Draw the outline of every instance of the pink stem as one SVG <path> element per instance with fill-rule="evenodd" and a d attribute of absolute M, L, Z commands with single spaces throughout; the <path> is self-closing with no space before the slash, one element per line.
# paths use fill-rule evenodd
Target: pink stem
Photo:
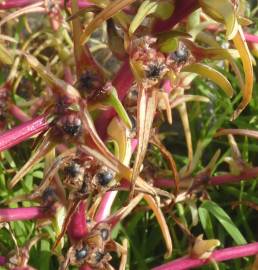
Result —
<path fill-rule="evenodd" d="M 248 42 L 253 43 L 258 43 L 258 36 L 256 35 L 251 34 L 247 33 L 244 33 L 245 40 Z"/>
<path fill-rule="evenodd" d="M 17 8 L 21 8 L 32 4 L 41 1 L 39 0 L 7 0 L 0 3 L 0 9 L 6 9 Z M 79 7 L 81 8 L 83 8 L 94 5 L 88 1 L 84 1 L 86 0 L 82 1 L 78 1 Z M 63 6 L 63 1 L 62 4 L 61 2 L 62 6 Z M 69 4 L 70 6 L 70 3 Z"/>
<path fill-rule="evenodd" d="M 241 174 L 237 175 L 228 174 L 210 177 L 209 181 L 208 182 L 209 185 L 219 185 L 231 183 L 236 183 L 240 181 L 244 181 L 251 180 L 257 177 L 258 175 L 258 167 L 253 167 L 255 168 L 245 169 Z M 158 187 L 173 187 L 174 185 L 174 179 L 156 179 L 154 183 L 155 186 Z"/>
<path fill-rule="evenodd" d="M 110 214 L 112 205 L 116 197 L 117 193 L 117 191 L 111 191 L 105 193 L 102 199 L 98 209 L 94 218 L 96 222 L 99 222 L 107 218 Z M 138 140 L 136 139 L 132 139 L 131 142 L 131 147 L 132 153 L 134 152 L 138 143 Z"/>
<path fill-rule="evenodd" d="M 198 8 L 198 1 L 196 0 L 190 0 L 184 1 L 180 0 L 176 0 L 175 5 L 175 9 L 172 15 L 169 19 L 165 20 L 158 20 L 153 26 L 153 32 L 156 33 L 167 31 L 171 29 L 173 27 L 179 22 L 190 14 L 196 9 Z"/>
<path fill-rule="evenodd" d="M 239 258 L 244 258 L 242 257 L 256 255 L 258 252 L 258 244 L 257 242 L 255 243 L 247 244 L 242 246 L 232 247 L 214 251 L 210 259 L 213 259 L 218 262 L 223 261 Z M 210 260 L 198 259 L 188 257 L 184 257 L 173 261 L 154 268 L 151 270 L 167 270 L 171 269 L 176 270 L 183 270 L 195 268 L 210 263 Z"/>
<path fill-rule="evenodd" d="M 0 152 L 10 148 L 17 144 L 18 144 L 23 141 L 38 133 L 46 130 L 49 128 L 49 124 L 47 120 L 46 115 L 42 115 L 24 123 L 16 127 L 1 134 L 0 135 Z"/>
<path fill-rule="evenodd" d="M 85 236 L 87 232 L 86 222 L 86 218 L 85 214 L 86 210 L 86 206 L 85 202 L 81 201 L 76 212 L 72 215 L 71 220 L 68 227 L 68 233 L 69 237 L 73 240 L 79 240 Z"/>
<path fill-rule="evenodd" d="M 244 171 L 239 175 L 229 175 L 231 174 L 225 175 L 210 177 L 209 184 L 214 185 L 219 185 L 224 184 L 237 182 L 247 180 L 253 179 L 257 177 L 258 175 L 258 167 L 254 167 L 254 168 L 247 169 Z"/>
<path fill-rule="evenodd" d="M 1 266 L 5 264 L 7 261 L 5 257 L 4 256 L 0 256 L 0 264 Z"/>
<path fill-rule="evenodd" d="M 14 117 L 22 122 L 25 122 L 31 120 L 31 118 L 24 112 L 18 107 L 14 104 L 10 104 L 9 107 L 9 111 Z"/>
<path fill-rule="evenodd" d="M 132 84 L 134 79 L 128 61 L 125 61 L 120 69 L 116 75 L 116 76 L 113 81 L 113 85 L 114 85 L 117 91 L 120 100 L 122 101 L 125 97 L 129 89 Z M 101 114 L 96 121 L 95 124 L 97 130 L 99 135 L 103 140 L 106 139 L 107 133 L 106 135 L 106 130 L 108 125 L 112 119 L 116 114 L 115 110 L 113 109 L 109 109 Z"/>
<path fill-rule="evenodd" d="M 6 208 L 0 209 L 0 222 L 5 222 L 25 220 L 37 219 L 42 218 L 49 216 L 50 215 L 46 213 L 46 208 L 40 207 L 29 207 L 27 208 Z"/>
<path fill-rule="evenodd" d="M 110 214 L 111 208 L 117 194 L 117 191 L 110 191 L 105 193 L 102 199 L 98 209 L 94 218 L 96 222 L 99 222 L 103 220 L 109 216 Z"/>

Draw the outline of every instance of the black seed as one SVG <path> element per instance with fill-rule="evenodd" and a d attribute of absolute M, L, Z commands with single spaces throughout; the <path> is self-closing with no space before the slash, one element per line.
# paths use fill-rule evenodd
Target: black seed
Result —
<path fill-rule="evenodd" d="M 129 117 L 131 121 L 132 126 L 132 130 L 136 129 L 137 125 L 136 118 L 133 116 L 129 114 Z"/>
<path fill-rule="evenodd" d="M 102 85 L 101 81 L 97 75 L 91 71 L 86 71 L 80 78 L 78 82 L 77 81 L 76 86 L 80 91 L 84 92 L 81 94 L 83 94 L 87 97 L 92 97 L 90 96 L 94 95 L 95 91 L 101 88 L 102 86 Z"/>
<path fill-rule="evenodd" d="M 157 65 L 151 65 L 148 67 L 148 71 L 147 69 L 146 74 L 147 78 L 158 78 L 160 75 L 162 67 Z"/>
<path fill-rule="evenodd" d="M 43 192 L 42 197 L 44 203 L 49 205 L 50 204 L 57 200 L 57 196 L 53 188 L 49 187 L 47 188 L 45 188 L 47 189 Z"/>
<path fill-rule="evenodd" d="M 98 251 L 95 253 L 95 258 L 97 263 L 98 263 L 102 260 L 105 255 L 105 254 Z"/>
<path fill-rule="evenodd" d="M 84 180 L 82 184 L 80 192 L 83 194 L 86 194 L 88 191 L 88 183 Z"/>
<path fill-rule="evenodd" d="M 101 237 L 104 241 L 108 239 L 109 235 L 109 230 L 107 229 L 101 229 L 100 234 L 101 232 Z"/>
<path fill-rule="evenodd" d="M 170 57 L 174 60 L 179 63 L 187 61 L 189 55 L 188 51 L 186 47 L 182 47 L 178 49 L 174 52 L 170 54 Z"/>
<path fill-rule="evenodd" d="M 80 165 L 77 163 L 73 162 L 71 163 L 67 166 L 65 168 L 65 173 L 69 176 L 73 178 L 75 178 L 80 172 Z"/>
<path fill-rule="evenodd" d="M 66 122 L 63 127 L 63 130 L 68 134 L 72 136 L 76 136 L 80 133 L 82 125 L 81 120 L 78 118 L 73 121 L 71 122 Z"/>
<path fill-rule="evenodd" d="M 87 256 L 88 252 L 88 251 L 87 247 L 85 247 L 79 250 L 76 250 L 75 256 L 77 260 L 81 260 L 85 258 Z"/>
<path fill-rule="evenodd" d="M 105 172 L 100 172 L 98 175 L 98 181 L 100 185 L 105 186 L 109 184 L 113 179 L 114 176 L 112 172 L 108 171 L 103 171 Z"/>

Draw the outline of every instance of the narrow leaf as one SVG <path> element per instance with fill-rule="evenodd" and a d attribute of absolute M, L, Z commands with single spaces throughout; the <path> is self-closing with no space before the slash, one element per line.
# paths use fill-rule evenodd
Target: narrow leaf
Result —
<path fill-rule="evenodd" d="M 121 119 L 125 124 L 127 127 L 131 129 L 132 127 L 131 121 L 119 98 L 116 91 L 114 87 L 113 87 L 108 96 L 103 102 L 104 104 L 112 106 L 116 111 L 118 115 L 119 115 Z"/>
<path fill-rule="evenodd" d="M 233 112 L 232 120 L 236 119 L 249 103 L 252 97 L 252 93 L 254 80 L 252 61 L 250 53 L 244 37 L 241 27 L 239 27 L 239 30 L 233 40 L 234 43 L 240 55 L 243 65 L 245 76 L 245 82 L 244 87 L 242 90 L 243 94 L 243 98 L 241 102 L 238 106 L 234 113 Z"/>
<path fill-rule="evenodd" d="M 23 53 L 23 54 L 30 65 L 42 78 L 44 80 L 51 85 L 53 85 L 57 87 L 57 90 L 61 92 L 61 94 L 68 95 L 69 95 L 74 98 L 79 98 L 80 96 L 79 92 L 71 85 L 62 80 L 58 78 L 51 72 L 45 67 L 33 56 L 29 54 L 25 53 Z"/>
<path fill-rule="evenodd" d="M 167 251 L 165 255 L 165 257 L 170 257 L 172 253 L 173 245 L 172 246 L 172 241 L 168 226 L 166 222 L 166 220 L 160 208 L 161 207 L 158 207 L 153 197 L 149 195 L 144 195 L 144 198 L 154 213 L 159 224 L 165 241 L 167 247 Z"/>
<path fill-rule="evenodd" d="M 199 2 L 204 12 L 208 15 L 213 19 L 219 22 L 224 22 L 226 27 L 226 33 L 228 40 L 233 39 L 236 34 L 238 30 L 238 24 L 237 17 L 235 13 L 234 8 L 230 0 L 215 0 L 217 1 L 209 0 L 199 0 Z"/>
<path fill-rule="evenodd" d="M 43 140 L 35 152 L 36 153 L 33 153 L 31 157 L 22 168 L 21 168 L 7 186 L 11 189 L 20 181 L 22 177 L 26 175 L 36 163 L 43 159 L 47 153 L 53 149 L 54 146 L 55 148 L 55 144 L 50 141 L 49 134 L 43 139 Z"/>
<path fill-rule="evenodd" d="M 145 0 L 141 5 L 138 10 L 131 23 L 129 29 L 129 34 L 132 35 L 135 31 L 138 28 L 145 18 L 147 16 L 155 12 L 158 6 L 158 2 L 151 1 L 149 0 Z"/>
<path fill-rule="evenodd" d="M 140 172 L 140 170 L 142 163 L 144 159 L 148 144 L 149 138 L 150 133 L 153 120 L 156 110 L 157 105 L 156 96 L 156 92 L 154 91 L 152 92 L 152 96 L 150 97 L 146 96 L 148 95 L 145 89 L 141 89 L 137 106 L 137 120 L 138 142 L 138 146 L 132 174 L 132 186 L 133 184 L 132 192 L 133 194 L 134 185 L 136 184 L 134 184 Z"/>
<path fill-rule="evenodd" d="M 205 209 L 219 221 L 224 228 L 232 238 L 234 240 L 236 244 L 241 245 L 247 244 L 246 243 L 246 241 L 241 233 L 237 227 L 233 222 L 226 212 L 219 206 L 214 202 L 210 201 L 206 201 L 202 203 L 201 207 Z"/>
<path fill-rule="evenodd" d="M 232 97 L 234 92 L 232 87 L 230 83 L 225 76 L 216 70 L 215 69 L 203 64 L 198 63 L 194 63 L 189 65 L 184 68 L 183 67 L 183 71 L 192 72 L 196 73 L 202 76 L 211 80 L 222 88 L 226 94 L 230 97 Z"/>
<path fill-rule="evenodd" d="M 131 4 L 137 0 L 116 0 L 112 2 L 107 6 L 98 14 L 95 17 L 88 25 L 85 30 L 82 34 L 80 39 L 82 44 L 84 44 L 88 39 L 92 32 L 98 28 L 102 23 L 112 17 L 118 12 L 120 11 L 125 7 Z"/>

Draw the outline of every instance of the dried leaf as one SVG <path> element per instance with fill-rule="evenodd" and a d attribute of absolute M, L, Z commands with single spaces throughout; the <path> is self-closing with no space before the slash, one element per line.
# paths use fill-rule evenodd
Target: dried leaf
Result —
<path fill-rule="evenodd" d="M 167 251 L 165 255 L 165 257 L 170 257 L 172 253 L 172 247 L 173 249 L 171 237 L 169 231 L 168 224 L 167 226 L 166 220 L 161 210 L 157 205 L 154 199 L 149 195 L 144 195 L 144 198 L 154 213 L 160 226 L 167 248 Z"/>
<path fill-rule="evenodd" d="M 185 103 L 181 103 L 177 108 L 179 112 L 181 120 L 183 125 L 185 136 L 186 141 L 187 145 L 188 153 L 188 169 L 186 173 L 187 173 L 191 166 L 193 159 L 193 152 L 192 139 L 188 116 L 186 104 Z"/>
<path fill-rule="evenodd" d="M 191 101 L 202 102 L 206 102 L 206 103 L 210 102 L 209 98 L 203 96 L 195 95 L 181 95 L 183 96 L 179 96 L 175 98 L 175 99 L 170 102 L 170 105 L 172 109 L 176 107 L 182 103 Z"/>
<path fill-rule="evenodd" d="M 51 72 L 45 67 L 33 56 L 29 54 L 25 53 L 23 53 L 23 54 L 30 65 L 42 78 L 44 80 L 51 85 L 52 85 L 56 86 L 58 91 L 59 91 L 64 95 L 68 95 L 74 98 L 79 99 L 80 95 L 78 91 L 72 86 L 64 81 L 58 78 Z"/>
<path fill-rule="evenodd" d="M 9 50 L 5 48 L 3 44 L 0 43 L 0 61 L 4 64 L 8 65 L 12 65 L 14 60 L 13 56 Z"/>
<path fill-rule="evenodd" d="M 8 186 L 11 190 L 21 179 L 24 176 L 29 172 L 34 165 L 42 159 L 43 159 L 45 155 L 55 147 L 55 144 L 51 142 L 49 137 L 49 133 L 48 133 L 43 140 L 39 146 L 28 161 L 26 163 L 18 172 L 10 182 L 8 185 Z"/>
<path fill-rule="evenodd" d="M 132 174 L 132 195 L 134 191 L 135 182 L 140 172 L 140 169 L 146 153 L 150 134 L 152 124 L 156 110 L 157 104 L 156 96 L 156 92 L 152 90 L 151 97 L 148 97 L 148 94 L 145 89 L 141 89 L 140 94 L 138 99 L 137 110 L 137 120 L 138 142 L 138 146 Z"/>
<path fill-rule="evenodd" d="M 249 103 L 252 97 L 252 94 L 254 79 L 253 71 L 251 54 L 250 53 L 243 34 L 241 27 L 239 27 L 239 30 L 233 40 L 234 44 L 238 51 L 240 55 L 243 65 L 245 76 L 245 82 L 244 87 L 242 90 L 243 94 L 243 98 L 241 102 L 238 106 L 234 113 L 233 112 L 232 120 L 236 119 Z"/>
<path fill-rule="evenodd" d="M 32 4 L 32 5 L 27 6 L 23 8 L 21 8 L 13 12 L 12 12 L 8 15 L 3 17 L 3 18 L 0 22 L 0 26 L 1 26 L 11 20 L 23 15 L 30 13 L 35 13 L 37 12 L 44 13 L 46 8 L 42 7 L 43 1 L 40 1 L 40 2 Z"/>
<path fill-rule="evenodd" d="M 112 17 L 117 13 L 123 9 L 125 7 L 131 4 L 137 0 L 115 0 L 108 5 L 97 15 L 94 18 L 87 26 L 82 34 L 80 38 L 81 44 L 84 44 L 88 39 L 92 32 L 98 28 L 102 23 Z"/>
<path fill-rule="evenodd" d="M 258 139 L 258 131 L 245 129 L 222 129 L 218 131 L 214 136 L 215 137 L 217 137 L 230 134 L 235 135 L 245 136 L 250 137 L 257 139 Z"/>

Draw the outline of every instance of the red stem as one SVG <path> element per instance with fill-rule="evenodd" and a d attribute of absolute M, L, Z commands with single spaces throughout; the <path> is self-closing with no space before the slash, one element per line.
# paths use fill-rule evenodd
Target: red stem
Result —
<path fill-rule="evenodd" d="M 17 144 L 18 144 L 23 141 L 38 133 L 46 130 L 49 128 L 49 124 L 47 120 L 47 116 L 46 115 L 42 115 L 24 123 L 12 129 L 5 132 L 0 135 L 0 152 L 10 148 Z"/>
<path fill-rule="evenodd" d="M 125 97 L 127 93 L 133 82 L 134 78 L 132 73 L 130 67 L 128 60 L 123 63 L 123 64 L 118 72 L 112 82 L 116 89 L 120 100 L 122 101 Z M 116 114 L 116 113 L 114 109 L 109 109 L 101 114 L 98 118 L 95 123 L 96 128 L 101 139 L 105 140 L 107 135 L 106 131 L 108 125 L 112 119 Z"/>
<path fill-rule="evenodd" d="M 223 261 L 239 258 L 244 258 L 242 257 L 256 255 L 258 252 L 258 244 L 257 242 L 255 243 L 247 244 L 242 246 L 232 247 L 214 251 L 210 259 L 213 259 L 218 262 Z M 196 259 L 188 257 L 184 257 L 173 261 L 154 268 L 151 270 L 167 270 L 171 269 L 176 270 L 183 270 L 195 268 L 210 263 L 210 260 Z"/>
<path fill-rule="evenodd" d="M 245 40 L 250 43 L 258 43 L 258 36 L 256 35 L 251 34 L 247 33 L 244 33 Z"/>
<path fill-rule="evenodd" d="M 100 204 L 95 216 L 94 219 L 97 222 L 99 222 L 103 220 L 109 216 L 110 214 L 111 208 L 115 198 L 117 194 L 117 191 L 108 191 L 110 192 L 106 192 L 103 197 Z"/>
<path fill-rule="evenodd" d="M 165 20 L 157 20 L 153 26 L 153 33 L 157 33 L 161 32 L 168 31 L 173 27 L 179 22 L 190 14 L 196 9 L 197 9 L 199 5 L 197 0 L 190 0 L 184 1 L 180 0 L 176 0 L 175 4 L 175 8 L 173 13 L 171 17 L 169 19 Z"/>
<path fill-rule="evenodd" d="M 76 211 L 72 216 L 68 227 L 68 231 L 69 237 L 73 240 L 79 240 L 85 236 L 87 232 L 86 222 L 86 218 L 85 214 L 86 210 L 86 206 L 85 202 L 81 201 L 79 205 L 77 210 Z"/>
<path fill-rule="evenodd" d="M 39 0 L 7 0 L 0 3 L 0 9 L 6 9 L 17 8 L 21 8 L 32 4 L 41 1 Z M 89 2 L 84 0 L 85 1 L 78 1 L 78 4 L 80 8 L 84 8 L 90 6 L 94 5 L 93 4 Z M 63 1 L 62 4 L 61 2 L 62 6 L 63 6 Z M 70 6 L 70 3 L 69 4 Z"/>
<path fill-rule="evenodd" d="M 46 212 L 46 208 L 40 207 L 29 207 L 27 208 L 6 208 L 0 209 L 0 222 L 20 221 L 23 220 L 39 219 L 42 218 L 49 217 L 49 213 Z"/>
<path fill-rule="evenodd" d="M 257 177 L 258 175 L 258 167 L 254 167 L 254 168 L 245 169 L 241 174 L 237 175 L 228 174 L 210 177 L 208 184 L 211 185 L 219 185 L 231 183 L 236 183 L 240 181 L 244 181 L 251 180 Z M 156 181 L 155 179 L 154 185 L 157 187 L 173 187 L 174 185 L 174 179 L 157 179 Z"/>
<path fill-rule="evenodd" d="M 10 104 L 9 107 L 9 111 L 14 117 L 22 122 L 25 122 L 31 120 L 31 118 L 24 112 L 18 107 L 14 104 Z"/>
<path fill-rule="evenodd" d="M 5 257 L 4 256 L 0 256 L 0 264 L 1 266 L 5 264 L 7 261 Z"/>

